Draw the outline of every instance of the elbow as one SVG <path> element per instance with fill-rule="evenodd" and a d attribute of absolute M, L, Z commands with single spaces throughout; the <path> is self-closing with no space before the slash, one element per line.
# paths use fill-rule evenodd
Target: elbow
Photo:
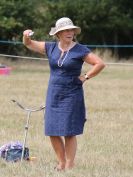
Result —
<path fill-rule="evenodd" d="M 105 68 L 106 66 L 106 65 L 103 61 L 102 67 Z"/>
<path fill-rule="evenodd" d="M 104 62 L 100 62 L 99 64 L 101 69 L 104 69 L 106 65 Z"/>

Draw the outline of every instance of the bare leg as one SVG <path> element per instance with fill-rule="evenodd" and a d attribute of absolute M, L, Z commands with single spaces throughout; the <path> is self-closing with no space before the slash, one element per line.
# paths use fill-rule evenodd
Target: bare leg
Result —
<path fill-rule="evenodd" d="M 74 165 L 74 161 L 76 153 L 77 147 L 77 141 L 76 136 L 69 136 L 65 137 L 65 145 L 66 159 L 66 163 L 65 168 L 67 169 L 71 169 Z"/>
<path fill-rule="evenodd" d="M 65 167 L 65 161 L 66 163 L 65 154 L 65 150 L 64 143 L 61 137 L 57 136 L 50 136 L 50 139 L 54 150 L 57 156 L 58 162 L 59 162 L 57 168 L 57 170 L 63 170 Z"/>

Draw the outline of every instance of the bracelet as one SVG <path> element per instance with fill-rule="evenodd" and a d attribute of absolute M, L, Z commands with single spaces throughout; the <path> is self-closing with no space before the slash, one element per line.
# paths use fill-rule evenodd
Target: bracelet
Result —
<path fill-rule="evenodd" d="M 87 81 L 89 78 L 89 77 L 86 73 L 85 76 L 84 76 Z"/>

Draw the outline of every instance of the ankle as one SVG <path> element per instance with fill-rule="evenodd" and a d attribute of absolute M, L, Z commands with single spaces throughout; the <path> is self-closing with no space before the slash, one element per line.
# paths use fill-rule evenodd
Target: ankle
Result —
<path fill-rule="evenodd" d="M 74 165 L 74 161 L 72 161 L 68 160 L 67 162 L 66 160 L 65 169 L 69 169 L 73 168 L 75 164 Z"/>
<path fill-rule="evenodd" d="M 57 166 L 64 167 L 65 167 L 66 164 L 63 162 L 64 163 L 61 162 L 57 164 L 59 165 Z"/>
<path fill-rule="evenodd" d="M 64 159 L 63 161 L 59 161 L 58 164 L 60 166 L 65 167 L 66 163 L 66 161 Z"/>

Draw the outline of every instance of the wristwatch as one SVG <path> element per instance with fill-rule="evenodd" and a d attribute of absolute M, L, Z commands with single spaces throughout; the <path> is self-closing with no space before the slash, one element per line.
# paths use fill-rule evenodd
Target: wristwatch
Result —
<path fill-rule="evenodd" d="M 85 76 L 84 76 L 87 81 L 89 78 L 89 77 L 86 73 Z"/>

